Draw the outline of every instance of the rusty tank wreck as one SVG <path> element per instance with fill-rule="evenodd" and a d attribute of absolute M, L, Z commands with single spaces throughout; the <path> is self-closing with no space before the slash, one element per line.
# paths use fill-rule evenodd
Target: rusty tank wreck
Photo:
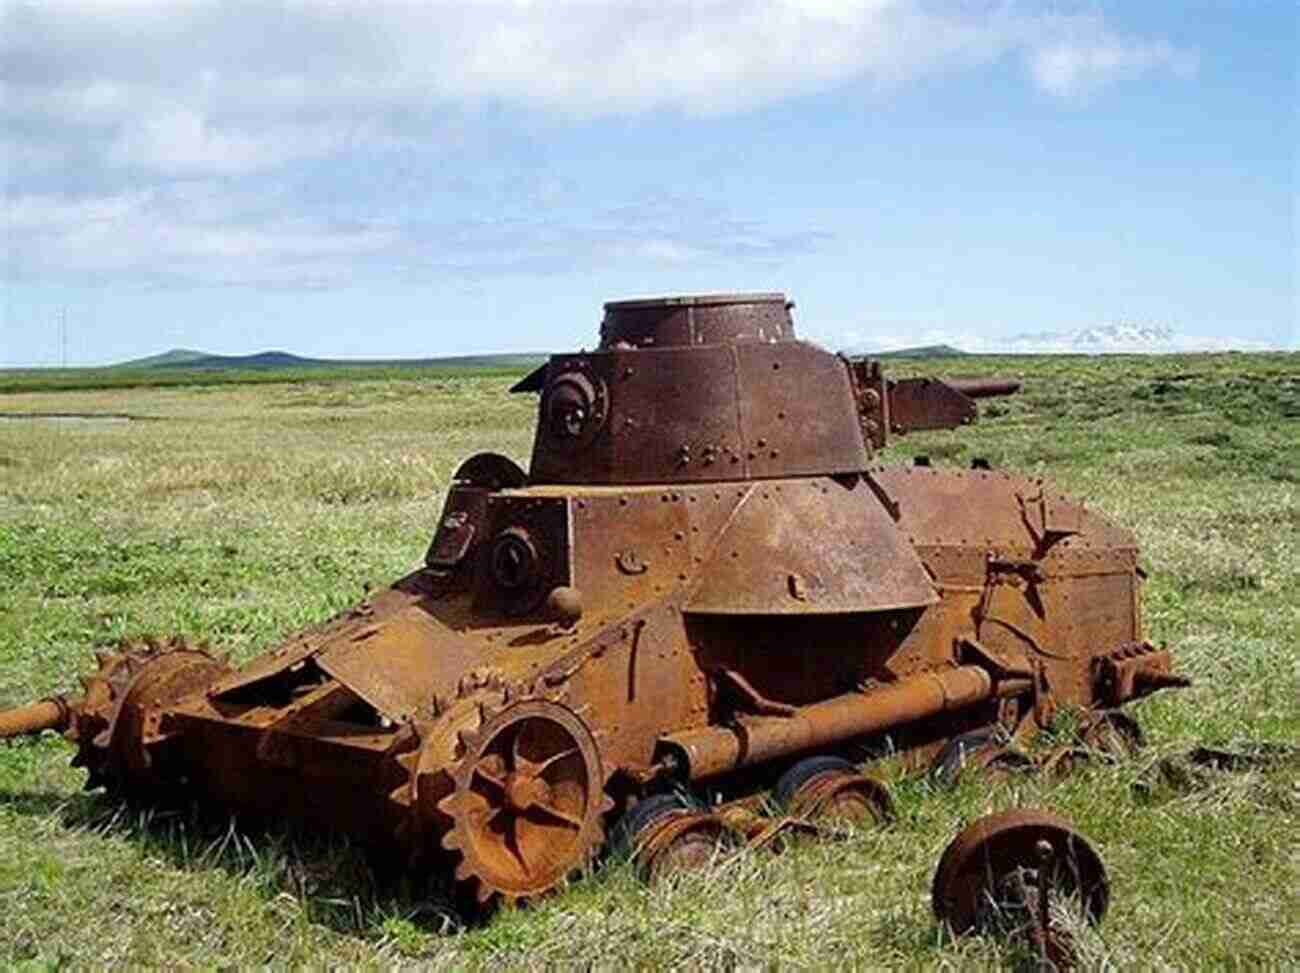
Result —
<path fill-rule="evenodd" d="M 1162 687 L 1180 685 L 1168 653 L 1144 640 L 1140 610 L 1142 579 L 1133 535 L 1039 479 L 997 470 L 878 465 L 874 457 L 892 435 L 974 421 L 977 398 L 1014 392 L 1016 383 L 889 379 L 876 361 L 838 356 L 798 339 L 784 294 L 747 294 L 607 303 L 596 351 L 556 355 L 512 389 L 541 396 L 530 469 L 490 452 L 469 458 L 457 472 L 422 566 L 334 619 L 301 632 L 239 667 L 183 643 L 126 647 L 101 654 L 80 695 L 59 695 L 0 715 L 0 737 L 58 729 L 73 742 L 88 783 L 145 802 L 172 795 L 343 830 L 416 870 L 447 873 L 478 903 L 526 900 L 552 890 L 620 834 L 687 861 L 719 826 L 765 834 L 754 796 L 772 792 L 795 814 L 828 808 L 886 810 L 889 795 L 856 765 L 886 750 L 922 766 L 973 734 L 1033 735 L 1061 706 L 1101 715 Z M 693 809 L 682 794 L 708 792 Z"/>

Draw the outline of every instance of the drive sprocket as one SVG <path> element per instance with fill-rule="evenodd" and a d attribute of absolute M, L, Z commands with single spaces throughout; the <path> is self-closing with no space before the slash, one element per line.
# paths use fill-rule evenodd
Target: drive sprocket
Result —
<path fill-rule="evenodd" d="M 104 787 L 113 792 L 133 793 L 160 782 L 153 751 L 167 738 L 161 727 L 161 708 L 230 671 L 228 666 L 206 651 L 175 637 L 167 641 L 147 640 L 124 643 L 116 649 L 96 653 L 97 671 L 81 679 L 84 695 L 71 712 L 66 737 L 78 746 L 71 765 L 87 769 L 86 790 Z"/>
<path fill-rule="evenodd" d="M 483 708 L 479 727 L 460 731 L 459 760 L 450 770 L 451 792 L 436 805 L 449 823 L 440 841 L 443 848 L 459 856 L 455 869 L 456 880 L 470 884 L 480 905 L 498 898 L 513 903 L 547 893 L 588 862 L 604 842 L 603 815 L 613 806 L 604 791 L 606 779 L 596 736 L 576 710 L 539 694 L 504 694 L 500 709 Z"/>

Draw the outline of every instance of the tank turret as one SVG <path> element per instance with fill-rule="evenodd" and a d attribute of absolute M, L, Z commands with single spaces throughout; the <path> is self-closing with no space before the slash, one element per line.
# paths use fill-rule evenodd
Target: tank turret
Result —
<path fill-rule="evenodd" d="M 1014 393 L 1019 383 L 1002 381 L 957 386 L 932 379 L 888 382 L 868 359 L 845 359 L 796 338 L 790 303 L 781 292 L 620 301 L 606 304 L 598 351 L 556 356 L 513 388 L 517 392 L 540 392 L 541 405 L 530 471 L 530 483 L 611 484 L 734 481 L 855 473 L 865 469 L 890 432 L 953 426 L 975 419 L 973 397 Z"/>
<path fill-rule="evenodd" d="M 239 668 L 183 644 L 131 646 L 102 656 L 82 695 L 56 697 L 0 716 L 0 737 L 60 729 L 73 741 L 90 781 L 143 800 L 173 794 L 344 829 L 412 868 L 444 869 L 480 902 L 528 899 L 551 890 L 605 847 L 608 821 L 658 862 L 691 857 L 691 842 L 725 827 L 766 834 L 754 811 L 767 788 L 803 819 L 831 808 L 886 813 L 885 789 L 844 759 L 886 752 L 923 767 L 971 741 L 1030 737 L 1067 706 L 1089 727 L 1129 700 L 1185 681 L 1171 673 L 1170 652 L 1144 641 L 1136 545 L 1131 534 L 1042 481 L 1001 471 L 879 466 L 874 456 L 892 434 L 972 422 L 977 398 L 1015 392 L 1015 383 L 888 379 L 878 361 L 838 356 L 798 339 L 786 297 L 770 292 L 607 303 L 596 351 L 557 355 L 514 387 L 540 396 L 530 469 L 490 452 L 470 458 L 458 469 L 422 566 L 335 618 L 298 633 Z M 681 806 L 677 794 L 706 793 L 707 813 Z"/>

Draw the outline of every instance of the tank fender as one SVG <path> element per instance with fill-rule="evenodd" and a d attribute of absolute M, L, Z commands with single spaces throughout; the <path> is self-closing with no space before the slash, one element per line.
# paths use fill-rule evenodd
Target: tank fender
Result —
<path fill-rule="evenodd" d="M 699 580 L 685 608 L 697 614 L 804 615 L 871 612 L 928 606 L 938 602 L 938 595 L 916 552 L 869 484 L 857 475 L 850 477 L 823 477 L 755 484 L 724 526 L 698 574 Z"/>
<path fill-rule="evenodd" d="M 227 697 L 273 679 L 309 660 L 319 657 L 329 646 L 365 639 L 367 632 L 377 631 L 386 619 L 421 601 L 426 593 L 420 583 L 422 572 L 416 572 L 326 622 L 306 629 L 293 635 L 275 648 L 258 656 L 242 667 L 213 683 L 205 692 L 207 699 L 216 700 Z"/>

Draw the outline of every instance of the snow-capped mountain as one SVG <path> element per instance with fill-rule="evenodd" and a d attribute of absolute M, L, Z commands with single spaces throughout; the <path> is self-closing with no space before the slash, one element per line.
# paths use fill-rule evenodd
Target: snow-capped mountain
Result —
<path fill-rule="evenodd" d="M 1172 328 L 1167 325 L 1121 322 L 1112 324 L 1093 326 L 1072 331 L 1027 333 L 1012 335 L 1004 339 L 990 342 L 995 350 L 1011 352 L 1112 353 L 1154 353 L 1202 349 L 1189 347 L 1199 339 L 1189 339 L 1175 334 Z"/>
<path fill-rule="evenodd" d="M 918 329 L 911 334 L 881 335 L 855 341 L 849 346 L 853 352 L 872 354 L 887 351 L 909 350 L 919 345 L 946 345 L 961 352 L 1004 354 L 1104 354 L 1112 353 L 1153 354 L 1239 350 L 1266 350 L 1274 346 L 1248 339 L 1180 334 L 1168 325 L 1131 322 L 1117 322 L 1072 330 L 1031 332 L 1002 336 L 983 333 L 959 333 L 946 330 Z"/>

